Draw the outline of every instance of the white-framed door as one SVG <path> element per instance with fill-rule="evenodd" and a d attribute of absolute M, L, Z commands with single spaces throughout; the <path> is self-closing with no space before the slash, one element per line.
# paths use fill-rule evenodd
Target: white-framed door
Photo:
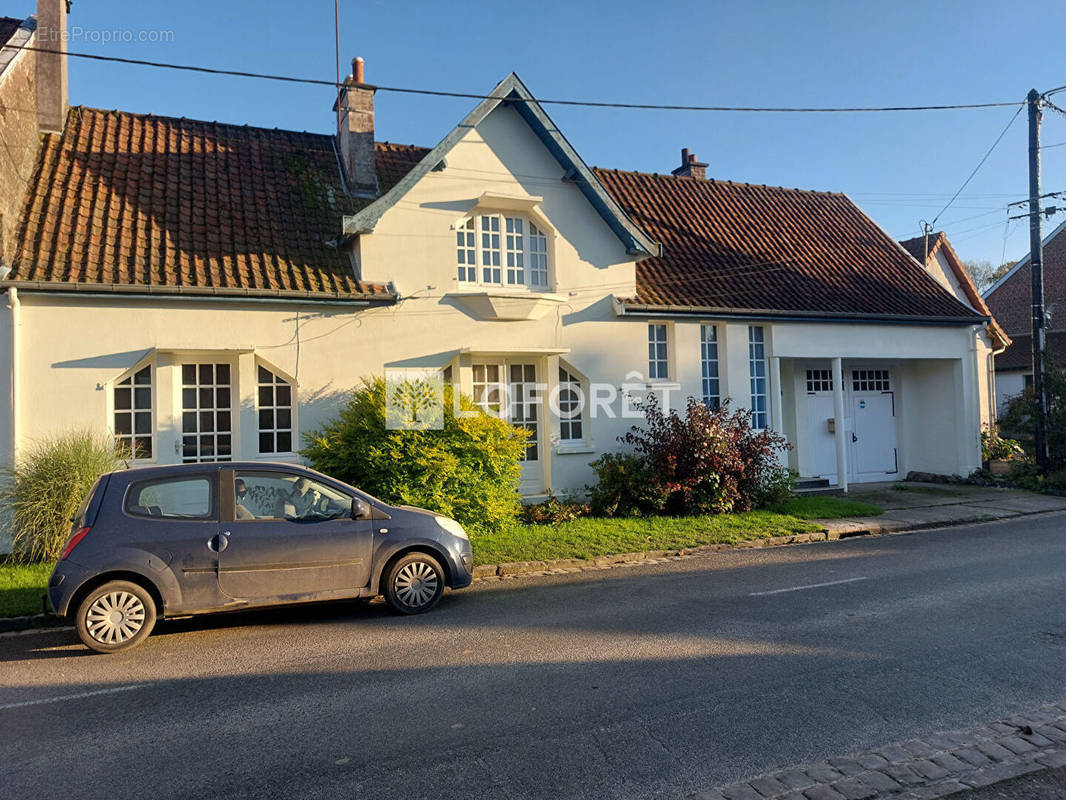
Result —
<path fill-rule="evenodd" d="M 856 482 L 886 480 L 898 474 L 898 450 L 895 393 L 890 369 L 885 368 L 853 368 L 846 371 L 849 393 L 846 405 L 850 414 L 849 457 L 849 472 L 851 480 Z"/>
<path fill-rule="evenodd" d="M 534 359 L 483 359 L 472 362 L 474 402 L 488 413 L 497 414 L 514 425 L 526 429 L 529 433 L 521 463 L 520 493 L 524 495 L 538 494 L 544 490 L 543 470 L 544 446 L 543 399 L 540 395 L 541 367 Z"/>
<path fill-rule="evenodd" d="M 838 425 L 842 424 L 847 444 L 848 478 L 850 482 L 868 482 L 891 479 L 898 474 L 899 466 L 896 415 L 896 394 L 891 370 L 885 367 L 849 366 L 843 370 L 845 420 L 835 420 L 833 375 L 831 369 L 813 368 L 804 370 L 807 405 L 807 436 L 806 473 L 811 477 L 825 478 L 832 484 L 838 484 L 835 433 Z"/>

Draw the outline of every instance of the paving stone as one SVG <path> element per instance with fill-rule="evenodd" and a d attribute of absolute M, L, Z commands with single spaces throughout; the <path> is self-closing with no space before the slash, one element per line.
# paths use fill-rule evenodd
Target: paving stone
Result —
<path fill-rule="evenodd" d="M 1012 734 L 1017 732 L 1017 726 L 1006 722 L 993 722 L 986 727 L 990 728 L 995 734 Z"/>
<path fill-rule="evenodd" d="M 1034 734 L 1020 734 L 1020 738 L 1021 738 L 1039 748 L 1053 746 L 1055 742 L 1047 738 L 1040 734 L 1034 729 Z"/>
<path fill-rule="evenodd" d="M 852 777 L 845 779 L 833 784 L 833 788 L 846 798 L 846 800 L 868 800 L 877 796 L 877 790 L 865 785 L 857 778 Z"/>
<path fill-rule="evenodd" d="M 874 770 L 863 774 L 858 779 L 867 786 L 880 792 L 895 791 L 902 788 L 899 782 L 882 772 Z"/>
<path fill-rule="evenodd" d="M 848 757 L 829 759 L 828 762 L 832 767 L 848 777 L 854 776 L 864 772 L 866 768 L 861 765 L 856 758 Z"/>
<path fill-rule="evenodd" d="M 702 792 L 691 796 L 686 800 L 725 800 L 723 795 L 718 790 L 713 790 Z"/>
<path fill-rule="evenodd" d="M 939 751 L 949 751 L 954 749 L 959 746 L 956 742 L 950 739 L 946 736 L 942 734 L 935 734 L 924 737 L 924 741 Z"/>
<path fill-rule="evenodd" d="M 942 753 L 932 757 L 930 760 L 934 763 L 942 767 L 952 773 L 958 773 L 970 769 L 972 766 L 966 763 L 949 753 Z"/>
<path fill-rule="evenodd" d="M 900 763 L 908 761 L 915 756 L 899 745 L 893 744 L 879 749 L 878 754 L 884 758 L 887 763 Z M 864 762 L 860 756 L 860 763 L 870 769 L 883 765 L 881 764 Z"/>
<path fill-rule="evenodd" d="M 939 780 L 948 777 L 950 773 L 948 770 L 932 761 L 923 759 L 912 762 L 909 766 L 918 773 L 928 780 Z"/>
<path fill-rule="evenodd" d="M 893 764 L 880 768 L 879 771 L 884 773 L 901 784 L 906 786 L 910 786 L 924 782 L 924 777 L 918 774 L 906 764 Z"/>
<path fill-rule="evenodd" d="M 920 739 L 912 739 L 902 744 L 902 747 L 910 753 L 915 756 L 926 758 L 933 756 L 938 750 Z"/>
<path fill-rule="evenodd" d="M 999 744 L 989 741 L 977 742 L 976 748 L 996 762 L 1001 762 L 1013 760 L 1014 754 Z"/>
<path fill-rule="evenodd" d="M 1061 730 L 1051 725 L 1046 725 L 1036 729 L 1036 732 L 1047 738 L 1051 739 L 1059 743 L 1066 743 L 1066 731 Z"/>
<path fill-rule="evenodd" d="M 856 757 L 856 761 L 865 769 L 868 770 L 887 765 L 891 759 L 886 756 L 879 753 L 865 753 Z M 910 758 L 908 753 L 905 758 Z M 901 761 L 906 759 L 897 759 Z"/>
<path fill-rule="evenodd" d="M 974 788 L 986 786 L 1043 769 L 1040 764 L 1000 764 L 977 772 L 962 779 L 963 783 Z"/>
<path fill-rule="evenodd" d="M 951 780 L 922 787 L 918 787 L 896 796 L 896 800 L 933 800 L 936 798 L 941 798 L 959 791 L 967 790 L 969 787 L 955 780 Z"/>
<path fill-rule="evenodd" d="M 1066 751 L 1057 751 L 1037 757 L 1037 761 L 1047 767 L 1056 768 L 1066 766 Z"/>
<path fill-rule="evenodd" d="M 1026 753 L 1033 752 L 1037 749 L 1034 745 L 1026 741 L 1019 736 L 1013 736 L 998 740 L 998 744 L 1016 754 L 1021 755 Z"/>
<path fill-rule="evenodd" d="M 781 782 L 774 778 L 769 776 L 765 776 L 749 781 L 750 786 L 755 789 L 758 793 L 764 797 L 773 797 L 777 795 L 785 793 L 789 788 Z"/>
<path fill-rule="evenodd" d="M 820 784 L 803 791 L 803 796 L 809 800 L 844 800 L 844 796 L 828 785 Z"/>
<path fill-rule="evenodd" d="M 992 763 L 990 758 L 975 748 L 968 747 L 966 748 L 961 748 L 953 752 L 953 755 L 974 767 L 983 767 Z"/>
<path fill-rule="evenodd" d="M 972 734 L 960 731 L 954 731 L 944 734 L 948 739 L 954 742 L 956 747 L 973 747 L 981 738 Z"/>
<path fill-rule="evenodd" d="M 797 770 L 786 770 L 774 776 L 790 789 L 797 790 L 801 790 L 807 788 L 816 782 L 801 771 Z"/>
<path fill-rule="evenodd" d="M 763 800 L 763 797 L 746 783 L 738 783 L 720 789 L 721 794 L 728 800 Z"/>
<path fill-rule="evenodd" d="M 831 783 L 844 777 L 840 772 L 834 769 L 827 764 L 813 764 L 807 766 L 804 770 L 807 775 L 819 783 Z"/>

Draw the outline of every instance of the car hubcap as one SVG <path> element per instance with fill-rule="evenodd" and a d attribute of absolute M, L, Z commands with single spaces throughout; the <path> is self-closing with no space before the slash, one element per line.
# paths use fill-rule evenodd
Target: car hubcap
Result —
<path fill-rule="evenodd" d="M 430 565 L 424 562 L 412 562 L 401 569 L 394 580 L 394 589 L 401 602 L 410 607 L 419 607 L 431 601 L 437 593 L 439 582 L 436 572 Z"/>
<path fill-rule="evenodd" d="M 86 624 L 89 634 L 96 640 L 104 644 L 120 644 L 134 637 L 142 629 L 145 618 L 145 607 L 139 598 L 129 592 L 121 591 L 106 594 L 94 601 L 89 608 L 86 617 Z"/>

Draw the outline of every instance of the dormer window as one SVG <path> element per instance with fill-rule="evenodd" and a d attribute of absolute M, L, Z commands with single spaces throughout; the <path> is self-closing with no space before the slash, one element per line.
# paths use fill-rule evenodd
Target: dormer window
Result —
<path fill-rule="evenodd" d="M 544 290 L 548 288 L 548 242 L 546 232 L 527 216 L 489 213 L 477 213 L 456 226 L 458 278 L 460 284 L 469 286 L 522 287 Z"/>

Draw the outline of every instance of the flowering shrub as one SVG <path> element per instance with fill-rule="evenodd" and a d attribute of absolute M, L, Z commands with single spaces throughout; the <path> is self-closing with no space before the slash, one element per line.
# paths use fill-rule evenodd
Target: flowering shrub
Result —
<path fill-rule="evenodd" d="M 1001 461 L 1010 461 L 1022 457 L 1024 452 L 1019 442 L 1013 439 L 1001 437 L 997 428 L 984 423 L 982 427 L 981 435 L 982 459 L 986 462 L 994 460 Z"/>
<path fill-rule="evenodd" d="M 790 448 L 785 439 L 772 431 L 752 430 L 749 413 L 741 409 L 731 413 L 727 405 L 712 410 L 695 398 L 688 399 L 684 418 L 675 411 L 664 413 L 653 395 L 645 401 L 645 425 L 632 427 L 620 440 L 633 450 L 628 454 L 608 454 L 592 464 L 600 482 L 589 490 L 594 511 L 612 515 L 663 513 L 677 515 L 746 511 L 780 497 L 790 482 L 788 474 L 779 464 L 777 454 Z"/>

